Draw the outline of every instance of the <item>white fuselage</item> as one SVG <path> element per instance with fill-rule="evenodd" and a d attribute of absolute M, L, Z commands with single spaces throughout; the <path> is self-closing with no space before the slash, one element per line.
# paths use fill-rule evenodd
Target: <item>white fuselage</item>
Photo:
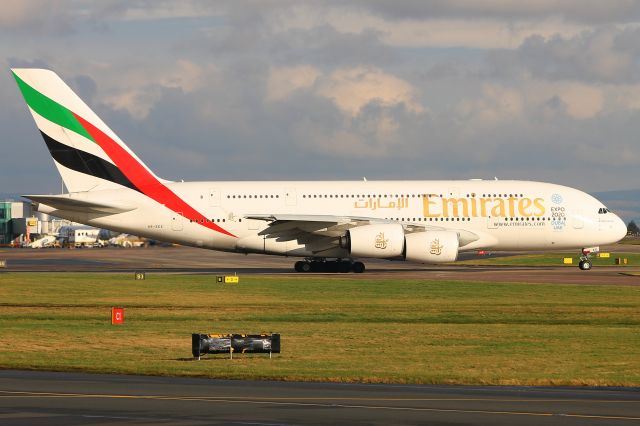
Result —
<path fill-rule="evenodd" d="M 504 250 L 540 250 L 585 248 L 616 242 L 626 234 L 626 227 L 620 218 L 610 212 L 594 197 L 575 189 L 553 184 L 524 181 L 404 181 L 232 182 L 196 182 L 168 183 L 167 187 L 205 217 L 234 236 L 226 235 L 187 218 L 138 192 L 130 189 L 107 190 L 68 194 L 70 198 L 128 206 L 133 210 L 117 214 L 96 214 L 57 210 L 44 205 L 39 205 L 39 210 L 82 223 L 174 243 L 217 250 L 300 256 L 314 256 L 305 243 L 264 239 L 259 233 L 269 225 L 266 221 L 246 218 L 253 215 L 325 215 L 370 218 L 427 228 L 468 231 L 478 236 L 476 240 L 460 247 L 460 251 L 481 249 Z M 326 255 L 345 258 L 349 254 L 336 245 L 336 249 Z"/>

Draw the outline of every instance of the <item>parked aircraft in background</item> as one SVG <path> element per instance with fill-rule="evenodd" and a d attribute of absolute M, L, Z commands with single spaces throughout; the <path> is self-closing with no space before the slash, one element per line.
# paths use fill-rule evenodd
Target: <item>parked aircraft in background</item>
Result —
<path fill-rule="evenodd" d="M 89 225 L 185 245 L 232 252 L 273 254 L 304 258 L 294 264 L 298 272 L 330 269 L 363 273 L 365 265 L 357 259 L 372 258 L 431 263 L 453 262 L 461 251 L 492 250 L 546 250 L 581 249 L 580 269 L 591 269 L 589 254 L 600 245 L 614 243 L 626 234 L 626 224 L 594 197 L 573 188 L 547 183 L 523 181 L 369 181 L 173 182 L 157 177 L 88 106 L 52 71 L 40 69 L 13 69 L 13 74 L 69 192 L 56 195 L 28 195 L 39 211 Z"/>

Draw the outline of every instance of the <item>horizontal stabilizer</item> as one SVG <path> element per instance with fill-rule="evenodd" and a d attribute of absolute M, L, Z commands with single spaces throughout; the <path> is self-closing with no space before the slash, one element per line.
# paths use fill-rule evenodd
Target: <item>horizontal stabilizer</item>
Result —
<path fill-rule="evenodd" d="M 104 203 L 97 203 L 93 201 L 82 200 L 77 198 L 73 198 L 68 195 L 23 195 L 23 197 L 29 199 L 34 202 L 46 205 L 58 210 L 72 211 L 86 213 L 115 214 L 130 211 L 135 209 L 135 207 L 117 206 Z"/>

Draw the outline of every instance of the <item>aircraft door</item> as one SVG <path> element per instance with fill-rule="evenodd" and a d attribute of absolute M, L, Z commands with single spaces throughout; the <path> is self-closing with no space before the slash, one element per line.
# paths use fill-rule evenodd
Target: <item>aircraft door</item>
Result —
<path fill-rule="evenodd" d="M 582 210 L 574 210 L 572 215 L 573 227 L 575 229 L 581 229 L 584 227 L 584 223 L 583 214 Z"/>
<path fill-rule="evenodd" d="M 285 202 L 287 206 L 295 206 L 297 202 L 296 189 L 294 188 L 285 188 Z"/>
<path fill-rule="evenodd" d="M 174 231 L 182 231 L 183 229 L 183 217 L 181 212 L 177 213 L 172 214 L 171 219 L 171 229 Z"/>
<path fill-rule="evenodd" d="M 219 206 L 220 204 L 220 192 L 219 190 L 214 188 L 210 188 L 209 191 L 209 206 L 214 207 Z"/>
<path fill-rule="evenodd" d="M 497 227 L 497 218 L 490 216 L 488 216 L 487 219 L 487 228 L 490 229 L 496 229 Z"/>

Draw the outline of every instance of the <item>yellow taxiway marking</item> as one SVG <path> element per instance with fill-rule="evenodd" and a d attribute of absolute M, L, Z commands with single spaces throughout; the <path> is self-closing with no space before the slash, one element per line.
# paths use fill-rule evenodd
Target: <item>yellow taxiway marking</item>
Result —
<path fill-rule="evenodd" d="M 327 407 L 378 410 L 439 412 L 532 416 L 548 417 L 555 416 L 612 420 L 640 420 L 640 417 L 605 415 L 596 415 L 573 413 L 560 413 L 521 411 L 491 410 L 461 409 L 414 407 L 406 407 L 327 403 L 295 402 L 304 400 L 369 401 L 387 401 L 391 402 L 404 401 L 464 401 L 509 402 L 579 402 L 583 400 L 562 400 L 558 399 L 536 400 L 477 398 L 342 398 L 337 397 L 313 398 L 300 398 L 294 397 L 286 398 L 238 397 L 176 396 L 160 395 L 137 395 L 69 393 L 12 391 L 0 391 L 0 397 L 11 398 L 34 398 L 38 397 L 61 398 L 83 398 L 126 399 L 177 401 L 216 402 L 261 404 L 272 405 L 287 405 L 313 407 Z M 611 401 L 605 400 L 587 400 L 583 402 L 617 403 L 624 402 L 640 402 L 636 401 L 615 400 Z"/>

